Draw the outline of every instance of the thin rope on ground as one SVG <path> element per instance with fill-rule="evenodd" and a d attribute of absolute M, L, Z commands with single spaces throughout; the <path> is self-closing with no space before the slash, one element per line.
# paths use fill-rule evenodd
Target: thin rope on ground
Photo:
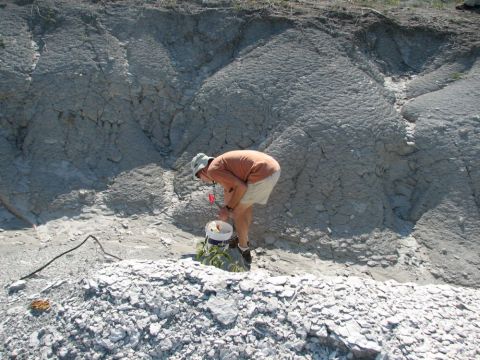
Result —
<path fill-rule="evenodd" d="M 77 249 L 81 246 L 90 238 L 92 238 L 98 245 L 104 254 L 114 258 L 118 260 L 122 260 L 122 259 L 116 256 L 105 251 L 99 240 L 94 236 L 92 235 L 88 235 L 81 243 L 73 248 L 62 253 L 57 256 L 44 265 L 33 272 L 19 279 L 23 280 L 28 278 L 39 272 L 48 266 L 56 260 L 61 257 Z"/>

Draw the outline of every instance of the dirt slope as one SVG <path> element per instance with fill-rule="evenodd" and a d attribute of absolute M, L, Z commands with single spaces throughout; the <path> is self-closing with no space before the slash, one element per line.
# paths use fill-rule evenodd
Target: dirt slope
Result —
<path fill-rule="evenodd" d="M 259 149 L 275 156 L 282 165 L 282 177 L 268 207 L 259 209 L 251 240 L 257 247 L 286 248 L 289 254 L 306 252 L 326 261 L 367 266 L 393 277 L 400 266 L 415 279 L 420 268 L 424 279 L 436 278 L 461 285 L 479 286 L 480 196 L 480 78 L 478 14 L 441 10 L 408 8 L 390 11 L 332 5 L 328 2 L 296 3 L 292 6 L 256 8 L 237 2 L 181 2 L 177 3 L 122 1 L 41 1 L 1 2 L 0 10 L 0 192 L 8 203 L 36 224 L 46 226 L 55 219 L 81 219 L 86 214 L 139 218 L 164 212 L 173 226 L 199 237 L 204 224 L 213 216 L 206 208 L 206 191 L 191 179 L 188 162 L 199 150 L 213 155 L 236 148 Z M 4 207 L 0 211 L 0 226 L 7 231 L 1 236 L 10 241 L 23 224 Z"/>

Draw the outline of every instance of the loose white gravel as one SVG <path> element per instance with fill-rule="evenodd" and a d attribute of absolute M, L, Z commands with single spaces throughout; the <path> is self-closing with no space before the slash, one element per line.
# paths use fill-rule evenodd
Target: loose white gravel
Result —
<path fill-rule="evenodd" d="M 60 279 L 45 287 L 39 294 L 27 295 L 29 279 L 25 288 L 14 285 L 14 290 L 6 288 L 7 305 L 1 314 L 0 341 L 0 358 L 33 359 L 59 358 L 64 359 L 252 359 L 474 359 L 480 357 L 480 290 L 443 285 L 418 285 L 411 283 L 401 284 L 393 281 L 381 282 L 353 277 L 316 277 L 312 275 L 275 276 L 265 271 L 230 273 L 202 265 L 189 259 L 154 261 L 124 261 L 106 266 L 87 278 L 75 281 Z M 49 299 L 52 304 L 50 311 L 36 315 L 28 309 L 28 304 L 35 298 Z"/>

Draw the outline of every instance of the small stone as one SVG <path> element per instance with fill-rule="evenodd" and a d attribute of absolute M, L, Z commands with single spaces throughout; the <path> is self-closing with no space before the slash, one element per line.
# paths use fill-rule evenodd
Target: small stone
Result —
<path fill-rule="evenodd" d="M 97 293 L 99 289 L 99 285 L 98 284 L 95 280 L 89 279 L 84 279 L 83 282 L 83 287 L 86 293 L 93 294 Z"/>
<path fill-rule="evenodd" d="M 122 329 L 116 328 L 118 329 L 112 329 L 110 333 L 109 340 L 114 343 L 119 341 L 123 339 L 126 335 L 126 332 Z"/>
<path fill-rule="evenodd" d="M 239 285 L 240 290 L 244 292 L 250 292 L 254 290 L 256 285 L 255 284 L 254 282 L 248 280 L 244 280 L 240 282 Z"/>
<path fill-rule="evenodd" d="M 164 236 L 163 235 L 160 239 L 163 243 L 167 245 L 171 245 L 173 241 L 171 238 Z"/>
<path fill-rule="evenodd" d="M 57 352 L 58 357 L 61 359 L 63 359 L 67 357 L 68 353 L 69 352 L 67 348 L 63 347 L 61 347 Z"/>
<path fill-rule="evenodd" d="M 378 262 L 371 260 L 367 262 L 367 265 L 371 267 L 374 267 L 378 265 Z"/>
<path fill-rule="evenodd" d="M 270 284 L 277 285 L 277 286 L 284 285 L 288 280 L 289 279 L 285 276 L 274 276 L 276 277 L 271 277 L 267 280 Z"/>
<path fill-rule="evenodd" d="M 26 281 L 22 280 L 18 280 L 10 285 L 8 288 L 9 295 L 14 293 L 17 292 L 26 288 Z"/>
<path fill-rule="evenodd" d="M 109 351 L 111 351 L 116 348 L 116 346 L 113 342 L 108 339 L 98 339 L 100 340 L 96 340 L 97 344 L 102 347 Z"/>
<path fill-rule="evenodd" d="M 225 326 L 232 324 L 236 321 L 238 315 L 237 310 L 237 304 L 233 301 L 213 296 L 208 301 L 206 305 L 207 309 L 211 312 L 215 319 Z"/>
<path fill-rule="evenodd" d="M 401 342 L 406 345 L 411 345 L 415 343 L 416 343 L 417 340 L 414 338 L 410 336 L 404 336 L 400 337 Z"/>
<path fill-rule="evenodd" d="M 160 331 L 162 326 L 158 323 L 154 323 L 149 326 L 149 331 L 150 335 L 155 336 L 153 337 L 157 336 Z"/>
<path fill-rule="evenodd" d="M 159 346 L 160 344 L 160 349 L 163 351 L 168 351 L 172 349 L 173 345 L 172 341 L 168 338 L 166 338 L 161 341 L 160 340 Z"/>
<path fill-rule="evenodd" d="M 254 304 L 251 303 L 247 305 L 246 313 L 247 317 L 252 317 L 255 313 L 257 310 L 257 306 Z"/>
<path fill-rule="evenodd" d="M 275 254 L 274 254 L 270 256 L 270 258 L 272 262 L 276 262 L 276 261 L 280 260 L 280 259 L 279 255 Z"/>
<path fill-rule="evenodd" d="M 398 316 L 393 316 L 389 318 L 386 319 L 386 323 L 390 326 L 394 327 L 400 324 L 403 320 L 403 318 L 402 317 L 397 315 Z"/>
<path fill-rule="evenodd" d="M 245 349 L 245 353 L 249 359 L 250 358 L 253 357 L 253 356 L 255 352 L 255 348 L 253 346 L 249 345 L 247 345 L 247 347 Z"/>
<path fill-rule="evenodd" d="M 29 340 L 29 346 L 33 348 L 37 348 L 40 346 L 39 335 L 39 331 L 35 331 L 30 335 Z"/>
<path fill-rule="evenodd" d="M 430 268 L 430 273 L 436 278 L 440 277 L 441 275 L 442 277 L 443 271 L 444 270 L 437 268 L 432 268 L 431 270 Z"/>
<path fill-rule="evenodd" d="M 290 298 L 295 294 L 295 290 L 292 288 L 288 288 L 286 289 L 278 295 L 281 297 Z"/>
<path fill-rule="evenodd" d="M 329 333 L 328 335 L 328 331 L 325 325 L 312 325 L 310 329 L 310 334 L 311 334 L 319 338 L 324 341 L 328 339 Z"/>
<path fill-rule="evenodd" d="M 66 283 L 68 282 L 65 280 L 59 280 L 55 282 L 54 283 L 49 285 L 41 290 L 41 293 L 46 293 L 53 289 L 57 288 Z"/>
<path fill-rule="evenodd" d="M 17 315 L 21 314 L 24 310 L 24 308 L 20 306 L 16 306 L 18 307 L 14 307 L 7 309 L 7 315 L 11 316 L 13 315 Z"/>

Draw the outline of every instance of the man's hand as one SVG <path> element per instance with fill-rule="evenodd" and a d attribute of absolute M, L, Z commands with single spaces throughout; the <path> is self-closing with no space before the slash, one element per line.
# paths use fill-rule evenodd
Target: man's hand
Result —
<path fill-rule="evenodd" d="M 218 214 L 218 218 L 223 221 L 227 221 L 231 214 L 231 213 L 227 208 L 226 206 L 225 206 L 221 208 Z"/>

